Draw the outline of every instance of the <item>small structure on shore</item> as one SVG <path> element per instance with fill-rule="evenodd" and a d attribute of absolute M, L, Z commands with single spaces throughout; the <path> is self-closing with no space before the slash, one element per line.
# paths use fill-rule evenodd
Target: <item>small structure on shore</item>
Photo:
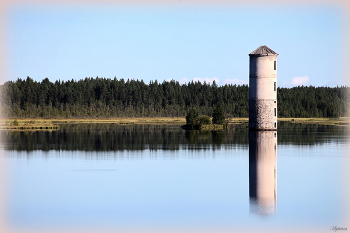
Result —
<path fill-rule="evenodd" d="M 278 54 L 268 47 L 264 45 L 258 48 L 249 54 L 250 59 L 249 70 L 249 129 L 254 130 L 277 130 L 277 58 Z"/>

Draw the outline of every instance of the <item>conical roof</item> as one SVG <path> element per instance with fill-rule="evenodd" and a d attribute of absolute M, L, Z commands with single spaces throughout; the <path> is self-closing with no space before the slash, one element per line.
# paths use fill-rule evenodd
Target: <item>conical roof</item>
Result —
<path fill-rule="evenodd" d="M 265 45 L 263 45 L 256 49 L 248 55 L 278 55 L 277 53 Z"/>

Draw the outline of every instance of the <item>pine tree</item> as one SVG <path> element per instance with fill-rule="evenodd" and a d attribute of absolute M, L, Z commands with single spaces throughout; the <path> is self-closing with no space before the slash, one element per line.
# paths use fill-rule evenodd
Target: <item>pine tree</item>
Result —
<path fill-rule="evenodd" d="M 188 113 L 186 117 L 186 124 L 191 127 L 194 128 L 196 124 L 197 126 L 198 117 L 198 113 L 193 107 Z"/>
<path fill-rule="evenodd" d="M 225 120 L 225 117 L 223 109 L 220 103 L 219 105 L 217 105 L 213 112 L 212 116 L 213 116 L 212 122 L 214 123 L 212 124 L 223 124 Z"/>

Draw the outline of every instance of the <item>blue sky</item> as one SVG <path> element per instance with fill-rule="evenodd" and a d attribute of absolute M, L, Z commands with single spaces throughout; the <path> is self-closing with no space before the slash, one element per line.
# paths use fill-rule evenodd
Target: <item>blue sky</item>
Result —
<path fill-rule="evenodd" d="M 147 84 L 152 80 L 160 81 L 173 79 L 182 83 L 194 80 L 207 81 L 215 80 L 220 85 L 229 84 L 248 84 L 249 53 L 262 45 L 266 45 L 278 53 L 278 86 L 289 87 L 300 85 L 327 86 L 346 85 L 344 57 L 345 31 L 344 12 L 335 6 L 261 5 L 214 5 L 183 5 L 179 6 L 161 5 L 148 6 L 134 5 L 39 5 L 22 5 L 13 6 L 8 12 L 6 20 L 7 52 L 6 77 L 3 81 L 29 77 L 39 81 L 47 77 L 52 81 L 59 80 L 77 80 L 92 77 L 119 78 L 144 80 Z"/>

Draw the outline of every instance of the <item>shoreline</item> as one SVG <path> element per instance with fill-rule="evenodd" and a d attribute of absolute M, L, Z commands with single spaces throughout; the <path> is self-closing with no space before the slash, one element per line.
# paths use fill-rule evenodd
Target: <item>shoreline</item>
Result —
<path fill-rule="evenodd" d="M 39 118 L 11 119 L 0 119 L 0 130 L 55 130 L 59 129 L 59 124 L 99 124 L 106 123 L 123 125 L 134 124 L 144 124 L 167 125 L 178 125 L 180 126 L 186 124 L 186 121 L 184 117 L 137 117 L 133 118 L 104 118 L 98 119 L 88 118 L 66 119 L 63 118 L 59 119 L 43 119 Z M 293 123 L 314 124 L 348 126 L 350 125 L 350 117 L 341 117 L 339 118 L 278 118 L 278 122 L 289 122 Z M 248 118 L 226 118 L 226 124 L 248 124 Z"/>

